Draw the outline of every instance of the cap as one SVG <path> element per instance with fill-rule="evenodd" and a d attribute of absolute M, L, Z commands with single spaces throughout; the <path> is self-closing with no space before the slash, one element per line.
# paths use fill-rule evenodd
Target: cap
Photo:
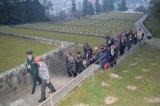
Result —
<path fill-rule="evenodd" d="M 33 51 L 27 51 L 26 54 L 28 55 L 32 55 L 33 53 Z"/>

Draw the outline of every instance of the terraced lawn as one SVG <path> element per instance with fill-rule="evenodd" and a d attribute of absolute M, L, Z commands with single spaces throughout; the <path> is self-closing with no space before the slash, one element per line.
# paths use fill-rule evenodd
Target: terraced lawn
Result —
<path fill-rule="evenodd" d="M 90 26 L 102 21 L 103 20 L 94 20 L 88 19 L 87 17 L 85 18 L 77 19 L 64 22 L 64 24 L 69 25 L 79 25 L 86 26 Z"/>
<path fill-rule="evenodd" d="M 43 30 L 52 31 L 57 31 L 71 33 L 76 33 L 91 34 L 95 34 L 100 36 L 102 35 L 115 34 L 119 32 L 122 32 L 126 30 L 132 30 L 130 29 L 134 30 L 135 28 L 134 21 L 130 20 L 126 20 L 118 19 L 120 20 L 114 19 L 110 19 L 106 21 L 103 21 L 96 22 L 97 20 L 93 20 L 91 21 L 95 22 L 97 23 L 95 23 L 91 26 L 72 25 L 60 24 L 56 24 L 44 23 L 28 24 L 20 25 L 17 27 L 23 27 L 27 28 Z M 88 20 L 86 20 L 86 22 L 91 22 Z M 77 21 L 79 21 L 78 19 Z"/>
<path fill-rule="evenodd" d="M 81 36 L 73 34 L 59 33 L 54 32 L 40 31 L 29 29 L 17 28 L 6 26 L 1 26 L 0 29 L 0 31 L 5 32 L 13 33 L 18 34 L 26 35 L 35 36 L 44 37 L 46 38 L 59 40 L 64 41 L 68 41 L 73 42 L 79 44 L 84 44 L 85 42 L 89 42 L 92 46 L 96 46 L 104 43 L 105 39 L 103 38 L 88 36 Z"/>
<path fill-rule="evenodd" d="M 160 20 L 151 16 L 149 16 L 145 22 L 146 27 L 147 27 L 154 36 L 152 37 L 155 37 L 160 38 Z"/>
<path fill-rule="evenodd" d="M 98 19 L 102 20 L 115 19 L 123 19 L 135 21 L 139 19 L 139 18 L 143 16 L 143 14 L 141 13 L 124 13 L 120 12 L 122 13 L 118 12 L 110 12 L 108 13 L 102 13 L 98 15 L 95 15 L 91 17 L 88 18 L 93 19 Z"/>
<path fill-rule="evenodd" d="M 146 45 L 147 46 L 142 47 L 136 51 L 122 62 L 121 62 L 119 66 L 112 70 L 103 72 L 104 73 L 96 73 L 95 81 L 91 80 L 91 78 L 87 79 L 81 86 L 81 87 L 77 88 L 73 91 L 68 96 L 64 98 L 64 100 L 59 103 L 59 106 L 112 106 L 160 106 L 160 82 L 159 84 L 160 76 L 159 78 L 160 72 L 160 50 L 156 49 L 157 48 L 152 48 Z"/>
<path fill-rule="evenodd" d="M 51 31 L 57 31 L 71 33 L 77 33 L 90 34 L 103 35 L 114 34 L 125 31 L 126 30 L 134 30 L 135 28 L 134 22 L 138 20 L 139 18 L 143 16 L 143 14 L 139 13 L 124 13 L 111 12 L 107 13 L 104 13 L 97 15 L 85 17 L 79 18 L 81 19 L 76 19 L 64 22 L 64 23 L 59 24 L 55 24 L 51 22 L 52 23 L 46 22 L 41 23 L 27 24 L 17 25 L 18 27 L 22 27 L 35 29 Z"/>
<path fill-rule="evenodd" d="M 19 39 L 11 37 L 1 36 L 0 34 L 0 73 L 4 72 L 5 71 L 22 63 L 25 62 L 25 52 L 29 50 L 33 50 L 34 51 L 34 55 L 40 55 L 52 50 L 56 48 L 55 46 L 48 45 L 37 43 L 31 41 Z"/>

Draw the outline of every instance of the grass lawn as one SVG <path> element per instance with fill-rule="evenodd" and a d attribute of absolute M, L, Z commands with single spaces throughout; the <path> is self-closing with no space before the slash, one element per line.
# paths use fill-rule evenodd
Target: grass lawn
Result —
<path fill-rule="evenodd" d="M 122 32 L 128 30 L 135 30 L 135 27 L 134 22 L 141 18 L 144 15 L 140 13 L 124 13 L 114 12 L 110 12 L 108 13 L 102 13 L 98 15 L 89 16 L 80 18 L 81 19 L 76 19 L 64 22 L 60 24 L 55 24 L 51 22 L 42 22 L 25 24 L 17 25 L 18 27 L 22 27 L 34 29 L 50 31 L 57 31 L 69 33 L 75 33 L 92 34 L 96 34 L 100 36 L 102 35 L 106 35 L 106 36 L 110 34 L 110 35 L 114 35 L 120 32 Z"/>
<path fill-rule="evenodd" d="M 114 12 L 111 12 L 107 13 L 102 13 L 98 15 L 94 15 L 88 18 L 93 19 L 95 19 L 106 20 L 114 18 L 115 19 L 123 19 L 135 21 L 139 19 L 139 18 L 143 16 L 143 14 L 139 13 L 126 13 Z"/>
<path fill-rule="evenodd" d="M 69 41 L 80 44 L 84 44 L 85 42 L 89 42 L 89 44 L 93 45 L 91 46 L 96 46 L 104 43 L 105 39 L 97 37 L 87 36 L 81 36 L 72 34 L 60 33 L 53 32 L 41 31 L 29 29 L 17 28 L 5 26 L 1 26 L 0 29 L 0 31 L 13 33 L 25 35 L 37 36 L 44 37 L 46 38 L 59 40 L 64 41 Z"/>
<path fill-rule="evenodd" d="M 24 27 L 28 28 L 44 30 L 55 31 L 71 32 L 74 33 L 74 32 L 78 33 L 82 32 L 86 34 L 95 33 L 93 34 L 102 35 L 114 34 L 125 31 L 126 30 L 134 30 L 135 28 L 134 22 L 138 20 L 139 18 L 143 16 L 143 14 L 137 13 L 120 13 L 111 12 L 107 13 L 102 13 L 102 14 L 85 17 L 81 17 L 83 18 L 67 21 L 65 22 L 60 24 L 56 24 L 47 22 L 40 23 L 28 24 L 16 25 L 20 27 Z"/>
<path fill-rule="evenodd" d="M 34 51 L 34 55 L 38 55 L 43 54 L 54 49 L 55 49 L 55 47 L 50 45 L 48 45 L 37 43 L 31 41 L 19 39 L 11 37 L 1 36 L 0 37 L 0 73 L 4 72 L 5 71 L 22 63 L 25 62 L 25 52 L 29 50 L 33 50 Z"/>
<path fill-rule="evenodd" d="M 95 81 L 92 81 L 91 78 L 87 79 L 82 85 L 81 87 L 77 88 L 73 91 L 66 97 L 59 104 L 59 106 L 109 106 L 105 104 L 105 98 L 109 96 L 113 96 L 118 98 L 118 101 L 113 104 L 109 105 L 110 106 L 160 106 L 160 82 L 159 84 L 160 76 L 159 78 L 160 72 L 160 54 L 160 50 L 146 46 L 144 46 L 131 55 L 122 62 L 121 61 L 120 65 L 113 70 L 104 72 L 105 73 L 97 73 L 95 77 Z M 115 79 L 110 77 L 111 72 L 118 74 L 121 78 L 122 79 Z M 135 90 L 128 89 L 127 86 L 129 85 L 136 86 Z M 105 82 L 109 84 L 108 86 L 103 86 L 102 87 L 101 82 Z M 157 103 L 153 103 L 157 101 L 159 102 Z M 158 97 L 158 101 L 157 99 L 156 97 Z"/>
<path fill-rule="evenodd" d="M 150 30 L 153 35 L 153 37 L 155 37 L 160 38 L 160 20 L 155 18 L 151 16 L 149 16 L 145 22 L 146 27 Z"/>
<path fill-rule="evenodd" d="M 77 21 L 77 19 L 64 22 L 64 24 L 69 25 L 77 25 L 88 26 L 93 25 L 99 22 L 101 22 L 101 20 L 93 20 L 85 18 L 81 18 L 83 19 L 78 19 Z"/>
<path fill-rule="evenodd" d="M 19 25 L 19 27 L 31 28 L 34 29 L 45 30 L 54 31 L 56 30 L 66 32 L 72 32 L 72 33 L 76 32 L 81 33 L 79 32 L 88 33 L 96 33 L 98 35 L 102 35 L 100 34 L 106 35 L 111 34 L 115 34 L 119 32 L 124 32 L 122 31 L 128 30 L 135 29 L 134 21 L 130 20 L 115 19 L 111 19 L 97 22 L 97 20 L 93 19 L 87 20 L 87 18 L 85 24 L 90 23 L 90 21 L 92 22 L 96 22 L 93 25 L 89 26 L 84 26 L 86 25 L 80 26 L 76 26 L 73 24 L 74 25 L 58 24 L 42 23 L 27 24 Z M 74 20 L 77 21 L 77 22 L 82 20 Z M 74 21 L 73 22 L 74 24 Z M 83 24 L 83 21 L 82 22 Z"/>

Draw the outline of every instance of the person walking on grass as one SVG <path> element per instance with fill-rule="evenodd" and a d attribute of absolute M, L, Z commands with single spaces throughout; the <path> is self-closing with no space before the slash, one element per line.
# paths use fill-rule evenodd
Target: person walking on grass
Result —
<path fill-rule="evenodd" d="M 41 99 L 37 101 L 40 102 L 44 102 L 42 101 L 46 100 L 46 95 L 45 97 L 46 89 L 46 85 L 50 90 L 49 94 L 50 93 L 52 93 L 56 91 L 56 90 L 52 84 L 51 85 L 50 79 L 49 70 L 47 64 L 44 62 L 43 61 L 41 57 L 39 56 L 35 58 L 35 62 L 37 63 L 39 67 L 38 66 L 39 74 L 39 75 L 42 81 L 41 86 Z"/>
<path fill-rule="evenodd" d="M 38 81 L 40 86 L 41 82 L 41 80 L 39 76 L 38 75 L 38 65 L 34 62 L 34 58 L 32 54 L 34 53 L 31 51 L 29 51 L 27 52 L 26 53 L 27 61 L 26 59 L 27 62 L 26 63 L 27 73 L 30 73 L 32 78 L 32 90 L 31 94 L 34 94 L 36 89 L 36 82 Z"/>

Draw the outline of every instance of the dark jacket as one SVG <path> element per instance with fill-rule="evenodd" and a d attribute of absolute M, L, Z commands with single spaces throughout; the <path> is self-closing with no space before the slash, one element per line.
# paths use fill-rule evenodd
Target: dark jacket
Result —
<path fill-rule="evenodd" d="M 71 63 L 71 68 L 72 72 L 77 73 L 78 69 L 77 61 L 75 60 L 74 59 Z"/>
<path fill-rule="evenodd" d="M 27 59 L 27 64 L 26 65 L 28 73 L 29 71 L 30 73 L 30 74 L 34 76 L 38 76 L 38 66 L 34 61 L 34 57 L 30 60 Z"/>

